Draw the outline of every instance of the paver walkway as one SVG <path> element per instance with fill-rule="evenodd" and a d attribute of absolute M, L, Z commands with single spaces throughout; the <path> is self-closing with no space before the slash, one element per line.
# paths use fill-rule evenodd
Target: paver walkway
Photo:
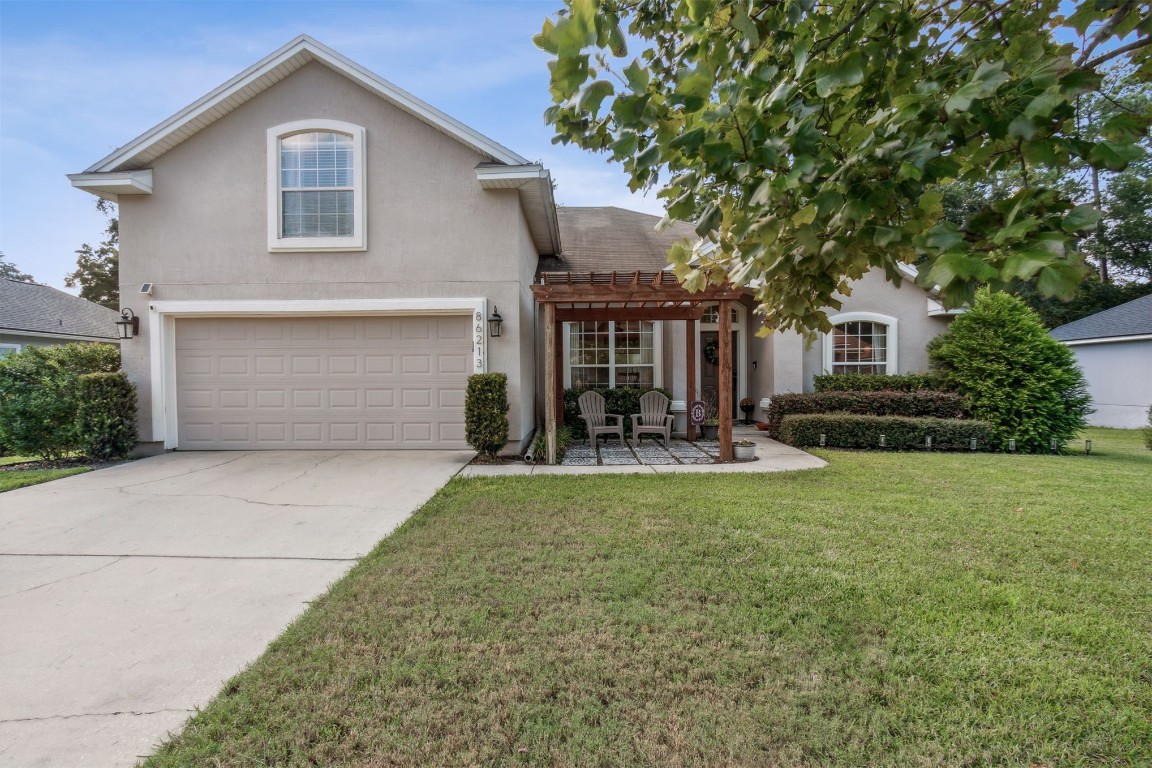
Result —
<path fill-rule="evenodd" d="M 599 441 L 594 445 L 579 443 L 569 447 L 561 466 L 600 466 L 710 464 L 715 462 L 719 455 L 719 443 L 715 441 L 698 441 L 694 443 L 679 439 L 672 439 L 666 449 L 661 442 L 645 440 L 638 444 L 633 441 L 625 441 L 624 445 L 616 441 L 605 442 Z"/>

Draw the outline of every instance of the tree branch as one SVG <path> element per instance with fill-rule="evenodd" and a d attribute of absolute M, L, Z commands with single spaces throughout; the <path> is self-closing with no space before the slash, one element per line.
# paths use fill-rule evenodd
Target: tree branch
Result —
<path fill-rule="evenodd" d="M 1080 66 L 1080 69 L 1090 70 L 1095 68 L 1106 62 L 1130 52 L 1147 46 L 1152 45 L 1152 36 L 1140 38 L 1128 44 L 1100 56 Z"/>

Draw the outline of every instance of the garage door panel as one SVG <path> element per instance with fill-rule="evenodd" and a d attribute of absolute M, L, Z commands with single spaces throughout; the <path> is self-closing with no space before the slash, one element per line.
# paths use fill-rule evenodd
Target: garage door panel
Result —
<path fill-rule="evenodd" d="M 182 448 L 321 448 L 327 446 L 373 448 L 466 448 L 463 425 L 463 395 L 472 352 L 468 320 L 462 317 L 238 318 L 176 320 L 178 443 Z"/>

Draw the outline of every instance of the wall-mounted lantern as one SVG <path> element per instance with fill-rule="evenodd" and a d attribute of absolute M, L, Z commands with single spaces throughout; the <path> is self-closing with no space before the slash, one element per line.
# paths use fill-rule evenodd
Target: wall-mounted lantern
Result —
<path fill-rule="evenodd" d="M 139 334 L 140 320 L 130 308 L 124 308 L 121 312 L 121 318 L 116 321 L 120 339 L 130 339 Z"/>
<path fill-rule="evenodd" d="M 503 320 L 496 307 L 494 306 L 492 314 L 488 319 L 490 337 L 497 338 L 501 336 L 501 328 Z"/>

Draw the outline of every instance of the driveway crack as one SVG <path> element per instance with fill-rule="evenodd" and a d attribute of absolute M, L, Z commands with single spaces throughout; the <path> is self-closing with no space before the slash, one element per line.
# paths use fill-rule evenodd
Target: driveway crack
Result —
<path fill-rule="evenodd" d="M 13 592 L 0 595 L 0 599 L 4 599 L 29 592 L 34 591 L 56 584 L 98 572 L 120 562 L 125 558 L 122 556 L 114 556 L 117 558 L 111 562 L 107 563 L 96 568 L 67 576 L 35 586 Z"/>
<path fill-rule="evenodd" d="M 139 711 L 129 710 L 95 713 L 84 713 L 65 715 L 56 715 L 40 717 L 18 718 L 0 720 L 0 724 L 16 723 L 94 717 L 104 717 L 128 715 L 133 716 L 143 716 L 171 712 L 181 712 L 190 713 L 196 710 L 185 708 L 163 708 L 149 711 Z"/>

